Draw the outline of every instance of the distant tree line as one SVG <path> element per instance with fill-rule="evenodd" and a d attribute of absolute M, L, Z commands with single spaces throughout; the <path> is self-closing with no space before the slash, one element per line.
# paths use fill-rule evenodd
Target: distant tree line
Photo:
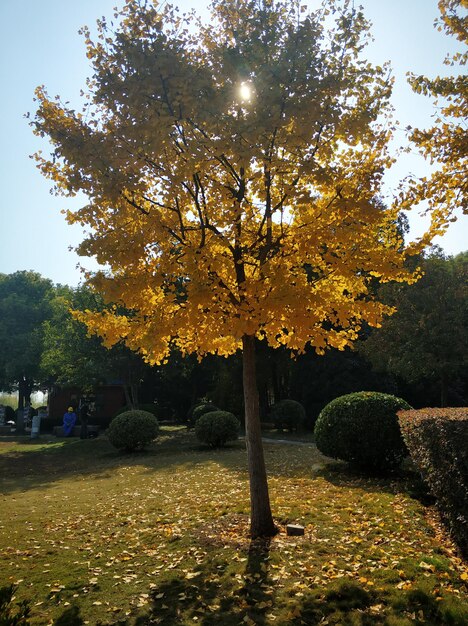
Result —
<path fill-rule="evenodd" d="M 468 324 L 468 252 L 447 258 L 438 249 L 433 249 L 422 259 L 423 277 L 411 286 L 394 283 L 381 287 L 385 301 L 398 309 L 379 329 L 364 328 L 354 350 L 329 350 L 321 357 L 311 348 L 295 358 L 285 349 L 273 350 L 259 340 L 257 354 L 258 379 L 262 418 L 267 421 L 271 406 L 280 400 L 290 398 L 297 400 L 304 406 L 311 428 L 320 411 L 329 401 L 342 394 L 363 390 L 382 391 L 404 397 L 413 407 L 436 406 L 462 406 L 468 403 L 468 350 L 466 329 Z M 103 310 L 104 304 L 99 295 L 86 287 L 73 288 L 55 284 L 36 273 L 23 271 L 0 276 L 0 388 L 4 391 L 19 391 L 19 409 L 28 401 L 33 390 L 72 385 L 88 391 L 108 382 L 118 382 L 123 385 L 128 406 L 156 403 L 161 418 L 185 419 L 190 406 L 203 397 L 243 418 L 242 363 L 238 354 L 227 357 L 208 356 L 201 361 L 174 351 L 166 363 L 159 366 L 149 366 L 140 355 L 119 344 L 107 350 L 98 336 L 88 336 L 86 326 L 73 317 L 71 310 Z"/>

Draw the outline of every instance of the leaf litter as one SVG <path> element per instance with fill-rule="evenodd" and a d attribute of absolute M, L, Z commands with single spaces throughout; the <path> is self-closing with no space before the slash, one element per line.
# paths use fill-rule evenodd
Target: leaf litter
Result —
<path fill-rule="evenodd" d="M 84 442 L 84 446 L 95 446 L 92 468 L 86 465 L 81 472 L 62 479 L 45 474 L 40 485 L 25 487 L 19 476 L 15 488 L 1 499 L 11 515 L 0 520 L 5 532 L 1 541 L 0 566 L 7 575 L 7 581 L 18 584 L 17 596 L 33 602 L 32 624 L 42 624 L 61 615 L 70 604 L 77 605 L 86 620 L 136 619 L 141 614 L 160 624 L 187 624 L 200 619 L 200 607 L 211 615 L 249 624 L 260 616 L 269 624 L 299 623 L 317 614 L 322 620 L 335 619 L 326 612 L 335 604 L 326 595 L 351 585 L 365 595 L 363 614 L 389 616 L 404 623 L 414 613 L 409 597 L 421 592 L 436 603 L 438 611 L 451 611 L 461 621 L 467 596 L 468 571 L 445 532 L 433 508 L 424 506 L 405 491 L 404 480 L 373 480 L 347 474 L 345 468 L 328 463 L 312 447 L 266 446 L 272 506 L 280 532 L 266 545 L 248 541 L 248 498 L 244 448 L 238 445 L 223 452 L 209 452 L 178 444 L 177 435 L 158 453 L 136 456 L 122 465 L 123 457 L 110 456 L 105 442 Z M 292 520 L 305 526 L 304 537 L 287 537 L 284 525 Z M 79 446 L 74 447 L 73 468 L 79 463 Z M 321 464 L 322 471 L 309 471 Z"/>

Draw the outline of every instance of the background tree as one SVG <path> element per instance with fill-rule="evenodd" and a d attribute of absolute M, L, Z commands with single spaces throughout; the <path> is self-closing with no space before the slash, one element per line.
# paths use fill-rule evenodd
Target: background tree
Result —
<path fill-rule="evenodd" d="M 72 316 L 71 309 L 78 311 L 92 310 L 101 312 L 105 306 L 101 297 L 86 287 L 73 288 L 61 287 L 52 302 L 50 319 L 44 321 L 44 340 L 41 358 L 41 369 L 45 378 L 61 385 L 74 385 L 88 392 L 100 384 L 116 381 L 122 383 L 128 407 L 137 407 L 140 383 L 148 366 L 139 355 L 131 351 L 124 344 L 118 344 L 109 349 L 105 348 L 100 338 L 96 336 L 89 336 L 86 325 Z"/>
<path fill-rule="evenodd" d="M 420 281 L 408 287 L 392 285 L 384 290 L 390 304 L 396 306 L 398 312 L 385 322 L 380 329 L 373 330 L 360 349 L 378 370 L 392 373 L 411 383 L 427 380 L 440 385 L 440 405 L 446 407 L 449 385 L 455 386 L 462 372 L 466 372 L 468 367 L 468 340 L 466 330 L 468 326 L 468 252 L 447 258 L 439 251 L 435 250 L 422 261 L 424 275 Z"/>
<path fill-rule="evenodd" d="M 0 352 L 0 389 L 5 391 L 18 390 L 18 408 L 22 409 L 27 401 L 29 403 L 32 391 L 41 381 L 40 363 L 43 345 L 43 323 L 51 314 L 51 300 L 54 295 L 54 287 L 51 281 L 34 272 L 20 271 L 9 275 L 0 274 L 0 344 L 2 348 Z"/>
<path fill-rule="evenodd" d="M 433 222 L 439 225 L 459 207 L 464 213 L 468 213 L 467 153 L 466 120 L 468 116 L 468 78 L 465 70 L 457 76 L 437 77 L 433 79 L 423 76 L 410 75 L 410 83 L 414 91 L 434 98 L 438 111 L 433 127 L 425 130 L 417 129 L 412 132 L 410 139 L 415 144 L 426 160 L 437 166 L 431 175 L 418 180 L 412 180 L 406 199 L 407 206 L 411 206 L 426 200 L 430 208 L 439 207 L 439 213 L 432 213 L 439 218 Z M 467 0 L 440 0 L 438 4 L 441 15 L 438 25 L 439 30 L 444 30 L 448 35 L 456 37 L 465 47 L 465 51 L 446 58 L 445 63 L 449 66 L 459 65 L 463 71 L 468 60 L 466 48 L 468 41 L 468 19 L 466 13 L 468 6 Z"/>
<path fill-rule="evenodd" d="M 87 35 L 88 56 L 94 64 L 87 111 L 79 114 L 37 89 L 38 109 L 33 125 L 37 134 L 49 137 L 54 147 L 51 159 L 37 158 L 42 172 L 54 181 L 59 194 L 87 193 L 89 204 L 67 218 L 91 229 L 78 250 L 109 267 L 89 280 L 117 308 L 80 317 L 110 345 L 122 339 L 151 363 L 165 362 L 173 346 L 185 353 L 229 355 L 242 348 L 244 393 L 251 502 L 251 535 L 274 534 L 261 439 L 255 367 L 255 339 L 300 352 L 310 342 L 320 354 L 328 347 L 344 348 L 356 339 L 363 320 L 375 326 L 390 309 L 368 292 L 371 281 L 411 280 L 396 223 L 398 210 L 383 208 L 377 197 L 382 176 L 391 161 L 386 149 L 391 133 L 385 115 L 391 90 L 388 67 L 374 67 L 359 56 L 368 38 L 366 19 L 348 0 L 324 3 L 324 8 L 308 15 L 298 2 L 262 0 L 215 0 L 208 28 L 164 5 L 161 10 L 150 4 L 129 0 L 119 15 L 117 29 L 101 20 L 97 43 Z M 118 314 L 122 304 L 131 314 Z"/>
<path fill-rule="evenodd" d="M 343 351 L 329 350 L 325 356 L 320 356 L 309 350 L 291 363 L 291 381 L 289 397 L 296 399 L 305 407 L 307 415 L 307 428 L 312 429 L 319 414 L 326 405 L 337 397 L 354 392 L 367 391 L 375 391 L 392 394 L 401 394 L 394 377 L 385 370 L 376 371 L 365 357 L 356 350 L 350 348 Z"/>

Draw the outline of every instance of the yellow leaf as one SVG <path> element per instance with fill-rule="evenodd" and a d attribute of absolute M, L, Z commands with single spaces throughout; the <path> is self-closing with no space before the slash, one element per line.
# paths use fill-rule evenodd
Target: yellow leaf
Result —
<path fill-rule="evenodd" d="M 429 564 L 423 561 L 422 560 L 419 564 L 419 567 L 424 570 L 434 572 L 435 570 L 435 566 L 431 564 Z"/>

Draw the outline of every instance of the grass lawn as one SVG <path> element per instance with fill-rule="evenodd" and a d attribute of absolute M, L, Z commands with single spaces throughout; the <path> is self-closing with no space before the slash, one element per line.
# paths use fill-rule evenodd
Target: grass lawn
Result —
<path fill-rule="evenodd" d="M 273 428 L 262 429 L 262 434 L 263 438 L 268 440 L 271 439 L 282 441 L 287 441 L 305 443 L 314 443 L 314 439 L 313 432 L 309 431 L 306 432 L 302 431 L 298 431 L 290 432 L 285 430 L 281 431 Z"/>
<path fill-rule="evenodd" d="M 186 430 L 166 429 L 156 444 L 145 453 L 126 455 L 116 452 L 102 436 L 94 440 L 22 441 L 5 438 L 0 441 L 0 585 L 17 584 L 16 601 L 29 600 L 32 610 L 31 625 L 77 626 L 81 624 L 244 626 L 317 624 L 362 625 L 467 625 L 467 569 L 442 530 L 432 507 L 418 500 L 410 477 L 371 480 L 351 473 L 344 464 L 333 463 L 321 456 L 313 445 L 265 444 L 273 512 L 281 532 L 269 542 L 250 543 L 247 536 L 249 503 L 245 448 L 242 442 L 220 451 L 203 449 Z M 287 537 L 283 526 L 290 521 L 306 525 L 305 537 Z"/>

